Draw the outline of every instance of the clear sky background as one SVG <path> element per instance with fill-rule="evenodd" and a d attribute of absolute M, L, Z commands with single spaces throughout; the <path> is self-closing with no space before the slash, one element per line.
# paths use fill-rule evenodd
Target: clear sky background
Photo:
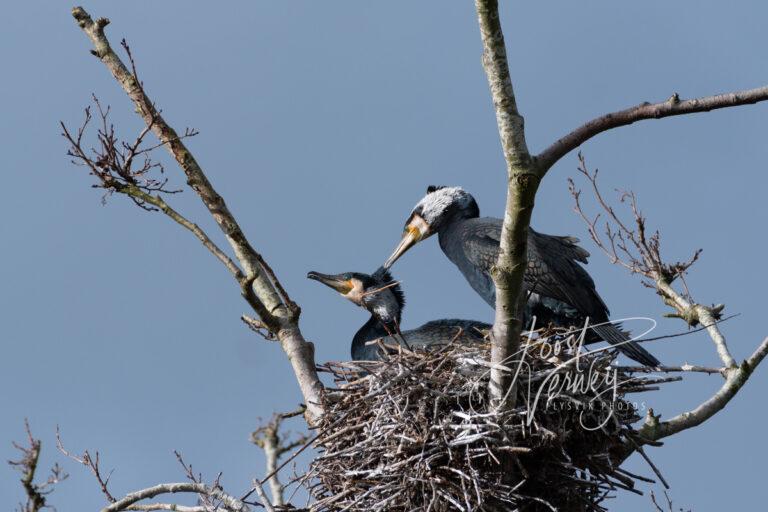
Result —
<path fill-rule="evenodd" d="M 119 132 L 132 138 L 141 125 L 125 95 L 100 62 L 88 53 L 91 45 L 70 17 L 68 4 L 49 1 L 20 2 L 7 9 L 0 41 L 2 112 L 0 122 L 2 197 L 0 204 L 0 460 L 16 457 L 9 442 L 22 439 L 24 416 L 44 442 L 44 465 L 62 459 L 53 443 L 57 423 L 70 450 L 99 449 L 116 495 L 183 476 L 171 452 L 176 449 L 209 477 L 223 470 L 223 484 L 236 494 L 264 469 L 260 452 L 247 441 L 259 417 L 294 408 L 301 398 L 280 347 L 255 337 L 237 319 L 247 309 L 228 273 L 194 238 L 161 215 L 144 213 L 119 196 L 104 206 L 87 173 L 69 164 L 57 121 L 77 125 L 92 92 L 111 105 Z M 382 2 L 86 2 L 89 13 L 113 19 L 107 30 L 115 46 L 123 36 L 130 41 L 148 92 L 177 130 L 191 125 L 202 132 L 188 144 L 250 237 L 303 308 L 302 331 L 316 344 L 318 361 L 348 358 L 350 339 L 367 315 L 305 277 L 307 271 L 372 271 L 394 248 L 406 216 L 429 184 L 461 185 L 475 195 L 484 215 L 501 216 L 506 178 L 492 106 L 480 60 L 481 46 L 471 1 Z M 646 101 L 663 101 L 675 91 L 685 98 L 764 85 L 768 79 L 765 2 L 751 0 L 728 6 L 723 2 L 505 2 L 503 20 L 519 107 L 526 119 L 529 147 L 535 152 L 593 116 Z M 665 256 L 684 259 L 697 247 L 705 249 L 689 280 L 695 297 L 703 303 L 725 302 L 727 313 L 741 313 L 723 327 L 739 360 L 749 355 L 765 334 L 766 173 L 768 104 L 632 125 L 597 137 L 582 148 L 590 165 L 600 167 L 606 192 L 618 187 L 635 190 L 652 225 L 662 227 Z M 730 406 L 702 427 L 671 438 L 663 448 L 647 450 L 671 484 L 675 503 L 699 511 L 760 508 L 764 502 L 767 369 L 762 366 Z M 575 175 L 576 154 L 566 156 L 543 181 L 532 223 L 541 232 L 578 235 L 593 255 L 588 268 L 615 317 L 646 315 L 660 319 L 658 334 L 683 330 L 681 322 L 660 318 L 665 311 L 656 296 L 597 252 L 572 209 L 565 178 Z M 473 292 L 431 239 L 415 248 L 393 268 L 407 293 L 406 328 L 443 316 L 490 321 L 493 313 Z M 664 418 L 694 407 L 720 386 L 720 378 L 692 377 L 645 398 Z M 51 498 L 60 511 L 99 509 L 104 502 L 90 473 L 63 459 L 71 476 Z M 648 346 L 664 363 L 718 364 L 708 337 L 698 334 Z M 190 191 L 172 202 L 221 241 L 219 233 Z M 0 470 L 1 507 L 9 509 L 22 497 L 16 474 L 2 463 Z M 651 511 L 647 496 L 619 495 L 612 510 Z M 179 170 L 161 154 L 173 183 L 184 184 Z M 644 461 L 632 459 L 628 468 L 651 475 Z"/>

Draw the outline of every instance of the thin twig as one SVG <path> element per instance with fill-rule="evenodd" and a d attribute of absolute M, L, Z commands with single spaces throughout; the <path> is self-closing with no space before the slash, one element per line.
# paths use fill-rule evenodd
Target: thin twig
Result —
<path fill-rule="evenodd" d="M 98 451 L 92 456 L 88 450 L 84 451 L 83 455 L 78 456 L 71 453 L 65 449 L 60 435 L 60 431 L 57 425 L 56 434 L 57 447 L 60 452 L 74 461 L 87 467 L 98 481 L 101 491 L 110 503 L 114 503 L 117 501 L 113 496 L 108 489 L 109 481 L 114 470 L 110 470 L 109 474 L 105 477 L 101 474 L 100 461 L 100 456 Z"/>

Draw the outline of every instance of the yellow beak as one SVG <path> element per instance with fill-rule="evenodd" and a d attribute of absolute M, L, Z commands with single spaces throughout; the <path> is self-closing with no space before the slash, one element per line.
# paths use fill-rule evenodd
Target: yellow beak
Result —
<path fill-rule="evenodd" d="M 409 225 L 404 232 L 402 237 L 398 245 L 394 251 L 384 264 L 384 269 L 389 269 L 396 261 L 398 259 L 414 245 L 422 240 L 422 235 L 419 229 L 415 226 Z"/>

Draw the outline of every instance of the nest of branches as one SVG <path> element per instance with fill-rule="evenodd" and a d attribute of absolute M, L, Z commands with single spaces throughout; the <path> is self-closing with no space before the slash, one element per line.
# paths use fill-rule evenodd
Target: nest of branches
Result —
<path fill-rule="evenodd" d="M 517 359 L 506 364 L 510 372 L 517 372 L 514 409 L 498 413 L 488 404 L 489 345 L 464 345 L 451 342 L 429 351 L 412 351 L 399 347 L 382 347 L 382 362 L 330 362 L 320 368 L 334 377 L 337 386 L 329 392 L 317 442 L 320 453 L 312 464 L 306 481 L 315 500 L 313 511 L 506 510 L 604 510 L 599 503 L 617 489 L 634 490 L 635 479 L 649 480 L 629 473 L 617 466 L 628 446 L 634 446 L 632 424 L 639 419 L 636 401 L 629 394 L 651 390 L 661 379 L 631 377 L 613 364 L 616 356 L 613 351 L 586 352 L 567 332 L 539 331 L 526 340 Z"/>

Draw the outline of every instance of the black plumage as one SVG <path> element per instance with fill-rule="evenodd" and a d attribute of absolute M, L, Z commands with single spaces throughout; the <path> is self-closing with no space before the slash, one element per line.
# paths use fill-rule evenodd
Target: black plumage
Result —
<path fill-rule="evenodd" d="M 308 278 L 316 280 L 334 289 L 354 303 L 369 311 L 371 315 L 367 322 L 354 335 L 351 346 L 351 355 L 353 360 L 376 360 L 380 358 L 379 349 L 375 341 L 381 339 L 385 344 L 392 345 L 402 344 L 413 349 L 422 349 L 439 344 L 443 345 L 453 340 L 462 344 L 483 341 L 483 332 L 491 328 L 489 324 L 469 320 L 453 319 L 443 319 L 430 321 L 417 328 L 403 331 L 400 328 L 405 301 L 404 295 L 398 283 L 394 282 L 388 271 L 380 269 L 372 275 L 354 272 L 331 275 L 314 272 L 308 273 Z"/>

